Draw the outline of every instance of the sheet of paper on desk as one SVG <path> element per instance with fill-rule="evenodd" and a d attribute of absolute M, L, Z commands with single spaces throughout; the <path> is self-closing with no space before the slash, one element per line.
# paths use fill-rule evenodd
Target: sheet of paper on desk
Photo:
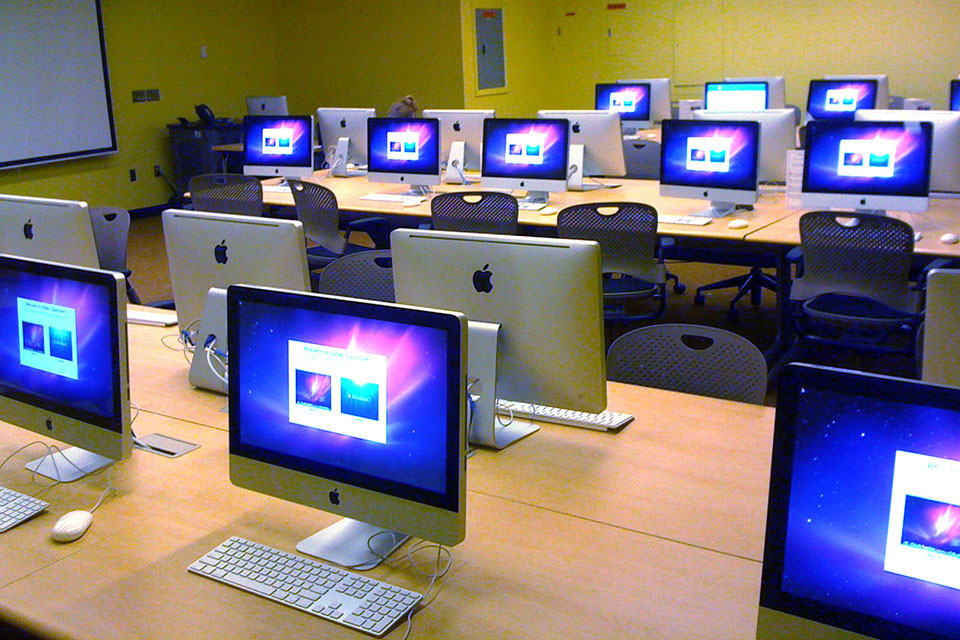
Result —
<path fill-rule="evenodd" d="M 786 150 L 787 158 L 786 183 L 786 206 L 789 208 L 801 208 L 801 196 L 803 176 L 804 156 L 804 150 Z"/>

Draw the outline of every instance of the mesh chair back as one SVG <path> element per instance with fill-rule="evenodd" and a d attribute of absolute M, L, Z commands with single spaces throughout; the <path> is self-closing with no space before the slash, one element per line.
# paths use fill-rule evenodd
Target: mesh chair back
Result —
<path fill-rule="evenodd" d="M 115 207 L 90 207 L 89 211 L 101 268 L 119 272 L 125 272 L 127 268 L 127 246 L 130 224 L 130 214 L 126 209 Z"/>
<path fill-rule="evenodd" d="M 914 243 L 914 233 L 910 225 L 894 218 L 869 214 L 858 214 L 817 211 L 803 214 L 799 224 L 804 260 L 804 276 L 794 282 L 791 299 L 805 300 L 824 293 L 846 293 L 872 298 L 897 309 L 912 312 L 916 310 L 916 297 L 909 287 L 909 279 Z"/>
<path fill-rule="evenodd" d="M 643 179 L 660 180 L 660 163 L 661 145 L 658 141 L 631 139 L 623 139 L 623 148 L 626 171 L 626 177 L 633 179 Z"/>
<path fill-rule="evenodd" d="M 643 279 L 652 283 L 661 284 L 665 282 L 665 267 L 657 260 L 657 210 L 653 207 L 642 203 L 622 202 L 578 204 L 559 211 L 557 218 L 557 233 L 560 238 L 593 240 L 599 243 L 602 251 L 603 269 L 604 273 L 621 273 Z"/>
<path fill-rule="evenodd" d="M 337 198 L 331 190 L 316 183 L 292 179 L 287 179 L 295 202 L 297 216 L 303 225 L 306 238 L 332 252 L 338 254 L 344 254 L 348 241 L 339 234 L 339 211 Z"/>
<path fill-rule="evenodd" d="M 519 209 L 517 199 L 508 193 L 473 191 L 469 192 L 444 193 L 435 196 L 431 202 L 431 215 L 434 228 L 440 230 L 513 235 L 517 234 Z"/>
<path fill-rule="evenodd" d="M 615 381 L 757 404 L 762 404 L 766 393 L 767 367 L 761 352 L 745 338 L 724 330 L 710 327 L 682 324 L 664 324 L 645 327 L 626 333 L 612 343 L 607 356 L 608 379 Z"/>
<path fill-rule="evenodd" d="M 332 262 L 321 273 L 318 291 L 322 293 L 389 302 L 395 302 L 391 252 L 387 250 L 374 250 L 347 255 Z"/>
<path fill-rule="evenodd" d="M 261 183 L 256 177 L 236 174 L 201 174 L 190 179 L 189 188 L 194 209 L 200 211 L 257 216 L 263 215 L 263 195 Z"/>

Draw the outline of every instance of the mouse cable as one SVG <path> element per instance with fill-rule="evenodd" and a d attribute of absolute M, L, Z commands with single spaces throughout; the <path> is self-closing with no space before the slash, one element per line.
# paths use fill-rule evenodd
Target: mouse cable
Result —
<path fill-rule="evenodd" d="M 38 445 L 44 448 L 47 456 L 52 455 L 51 446 L 48 444 L 38 440 L 22 446 L 14 451 L 1 461 L 0 462 L 0 469 L 11 459 L 17 454 L 33 446 Z M 55 481 L 54 484 L 46 485 L 36 482 L 36 471 L 33 471 L 31 480 L 33 484 L 36 484 L 44 488 L 49 488 L 59 484 L 59 480 Z"/>
<path fill-rule="evenodd" d="M 112 482 L 112 472 L 117 463 L 113 463 L 107 466 L 107 484 L 96 503 L 89 511 L 91 514 L 99 508 L 109 493 L 115 493 L 116 490 Z"/>
<path fill-rule="evenodd" d="M 211 372 L 223 383 L 229 385 L 228 376 L 228 364 L 224 359 L 228 355 L 224 352 L 216 349 L 217 338 L 211 335 L 206 342 L 203 348 L 205 352 L 208 366 Z M 224 371 L 224 374 L 221 374 L 214 365 L 214 358 Z"/>

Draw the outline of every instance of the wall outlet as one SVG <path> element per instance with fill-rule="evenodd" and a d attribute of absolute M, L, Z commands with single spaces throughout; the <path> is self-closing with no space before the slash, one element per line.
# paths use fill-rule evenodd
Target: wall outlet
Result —
<path fill-rule="evenodd" d="M 138 179 L 137 172 L 135 168 L 131 168 L 129 171 L 129 178 L 131 182 L 136 182 Z"/>
<path fill-rule="evenodd" d="M 163 175 L 161 167 L 159 164 L 155 164 L 153 168 L 155 177 L 160 177 Z"/>

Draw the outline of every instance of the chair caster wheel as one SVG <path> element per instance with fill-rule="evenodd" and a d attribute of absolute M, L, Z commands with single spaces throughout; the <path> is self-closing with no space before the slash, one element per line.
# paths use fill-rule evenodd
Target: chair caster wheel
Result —
<path fill-rule="evenodd" d="M 683 294 L 686 290 L 686 285 L 681 283 L 677 283 L 673 288 L 673 292 L 678 295 L 679 295 Z"/>
<path fill-rule="evenodd" d="M 736 308 L 728 310 L 727 315 L 727 319 L 730 321 L 737 321 L 739 318 L 739 312 Z"/>
<path fill-rule="evenodd" d="M 694 298 L 694 305 L 699 307 L 704 306 L 705 302 L 705 297 L 703 294 L 697 293 Z"/>

